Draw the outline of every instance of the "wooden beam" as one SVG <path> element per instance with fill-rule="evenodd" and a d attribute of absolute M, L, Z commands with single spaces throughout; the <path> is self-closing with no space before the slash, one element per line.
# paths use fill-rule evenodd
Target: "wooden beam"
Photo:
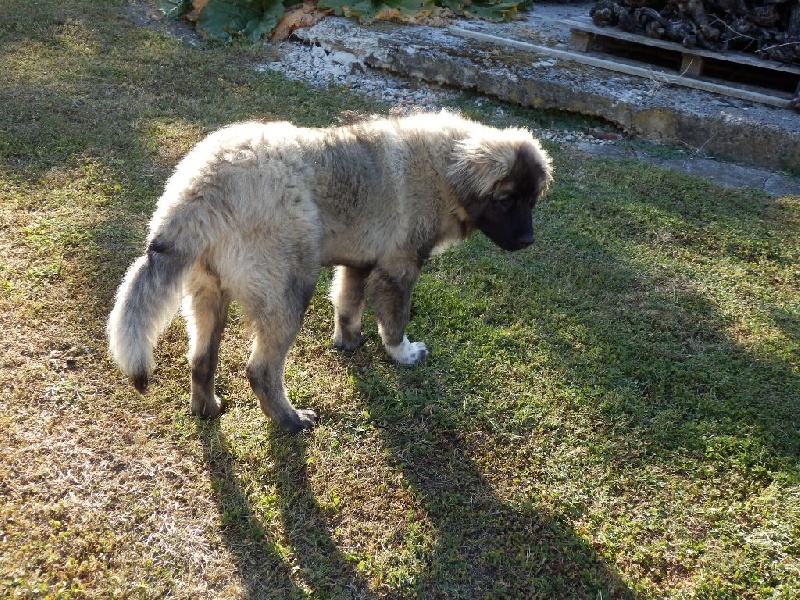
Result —
<path fill-rule="evenodd" d="M 541 46 L 451 26 L 447 30 L 454 35 L 483 42 L 509 47 L 528 52 L 545 55 L 586 65 L 640 77 L 661 83 L 674 84 L 782 108 L 791 108 L 789 96 L 771 95 L 731 86 L 683 76 L 653 68 L 646 68 L 618 60 L 613 61 L 587 54 Z"/>

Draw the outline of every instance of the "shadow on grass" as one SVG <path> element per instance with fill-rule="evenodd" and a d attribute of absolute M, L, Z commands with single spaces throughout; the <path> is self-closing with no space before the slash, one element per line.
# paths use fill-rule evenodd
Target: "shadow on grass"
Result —
<path fill-rule="evenodd" d="M 269 440 L 269 453 L 277 462 L 277 484 L 282 522 L 286 536 L 304 576 L 316 597 L 367 599 L 373 597 L 363 577 L 355 570 L 354 565 L 336 545 L 331 536 L 328 518 L 316 499 L 309 481 L 306 453 L 306 437 L 302 435 L 293 435 L 275 432 L 274 428 Z"/>
<path fill-rule="evenodd" d="M 387 445 L 394 455 L 403 456 L 398 465 L 412 487 L 422 495 L 427 514 L 438 534 L 423 571 L 414 575 L 415 584 L 380 595 L 392 598 L 473 598 L 481 597 L 534 598 L 634 598 L 633 593 L 606 562 L 574 532 L 530 504 L 512 507 L 499 500 L 465 451 L 464 445 L 453 431 L 437 431 L 432 441 L 416 445 L 405 432 L 416 427 L 411 422 L 397 421 L 383 429 Z M 316 500 L 308 478 L 305 436 L 270 432 L 267 453 L 276 462 L 278 503 L 284 532 L 282 541 L 277 541 L 274 532 L 265 532 L 235 474 L 236 460 L 216 422 L 199 422 L 198 429 L 215 491 L 225 544 L 234 556 L 238 574 L 250 598 L 278 597 L 289 598 L 305 597 L 366 599 L 375 597 L 364 580 L 331 538 L 329 519 Z M 293 577 L 307 583 L 307 591 L 294 584 Z M 284 543 L 289 551 L 280 550 Z"/>
<path fill-rule="evenodd" d="M 236 567 L 236 575 L 240 578 L 249 598 L 271 597 L 279 593 L 289 598 L 302 596 L 301 590 L 295 585 L 290 576 L 290 568 L 275 543 L 270 541 L 271 535 L 264 532 L 255 515 L 234 471 L 235 460 L 217 421 L 205 421 L 197 419 L 197 428 L 203 448 L 204 457 L 211 477 L 225 544 L 233 556 Z"/>
<path fill-rule="evenodd" d="M 384 441 L 412 488 L 421 494 L 428 518 L 436 530 L 436 538 L 425 560 L 425 569 L 416 575 L 412 588 L 404 591 L 403 597 L 424 598 L 559 598 L 586 599 L 609 598 L 627 599 L 636 597 L 612 566 L 568 525 L 541 510 L 533 497 L 515 506 L 500 499 L 468 453 L 468 444 L 462 440 L 459 432 L 428 427 L 427 440 L 410 439 L 409 432 L 420 429 L 415 418 L 409 417 L 381 426 Z"/>
<path fill-rule="evenodd" d="M 772 200 L 756 199 L 748 203 L 748 193 L 720 192 L 689 178 L 658 194 L 642 191 L 624 202 L 598 192 L 570 221 L 558 218 L 560 230 L 539 257 L 526 263 L 535 281 L 525 293 L 542 311 L 521 311 L 516 318 L 529 318 L 548 348 L 548 360 L 562 374 L 566 382 L 593 403 L 606 423 L 651 445 L 655 452 L 676 450 L 701 457 L 715 438 L 726 436 L 746 444 L 756 440 L 750 456 L 740 457 L 776 471 L 800 457 L 800 374 L 798 370 L 797 315 L 790 312 L 790 276 L 773 288 L 769 280 L 797 265 L 797 224 L 766 211 Z M 682 265 L 675 267 L 674 255 L 686 254 Z M 642 260 L 637 248 L 654 254 Z M 618 189 L 623 190 L 635 184 L 625 180 Z M 632 167 L 626 177 L 635 178 L 637 170 Z M 648 171 L 649 176 L 659 178 L 658 171 Z M 501 290 L 511 304 L 514 298 Z M 566 329 L 572 337 L 560 335 Z"/>
<path fill-rule="evenodd" d="M 305 436 L 279 433 L 273 425 L 269 434 L 269 446 L 264 450 L 276 463 L 277 502 L 284 532 L 269 532 L 255 513 L 235 471 L 236 460 L 219 426 L 219 421 L 198 421 L 198 428 L 206 461 L 211 475 L 225 544 L 234 557 L 237 573 L 245 588 L 248 598 L 307 598 L 310 593 L 313 597 L 367 599 L 372 598 L 365 582 L 354 569 L 352 564 L 333 542 L 325 513 L 316 501 L 308 479 Z M 297 580 L 304 582 L 306 589 L 297 584 Z"/>

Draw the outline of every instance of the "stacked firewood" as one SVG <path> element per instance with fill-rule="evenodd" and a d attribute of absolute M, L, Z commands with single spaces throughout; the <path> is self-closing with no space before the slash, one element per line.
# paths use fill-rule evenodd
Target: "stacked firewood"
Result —
<path fill-rule="evenodd" d="M 755 53 L 763 58 L 789 63 L 800 64 L 800 0 L 599 0 L 591 10 L 590 15 L 596 25 L 617 27 L 625 31 L 640 33 L 651 37 L 677 42 L 687 47 L 699 47 L 723 52 L 729 50 Z"/>

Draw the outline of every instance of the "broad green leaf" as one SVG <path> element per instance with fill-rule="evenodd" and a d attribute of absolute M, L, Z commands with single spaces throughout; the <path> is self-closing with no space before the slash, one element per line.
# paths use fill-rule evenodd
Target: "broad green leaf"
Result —
<path fill-rule="evenodd" d="M 331 0 L 318 0 L 319 9 L 331 9 L 336 15 L 355 18 L 364 24 L 379 19 L 396 19 L 411 21 L 416 17 L 425 17 L 437 6 L 449 9 L 457 16 L 475 17 L 495 21 L 515 20 L 520 9 L 526 10 L 533 6 L 533 0 Z M 271 32 L 277 25 L 285 11 L 283 0 L 211 0 L 199 8 L 198 29 L 209 37 L 229 41 L 236 37 L 242 37 L 254 42 Z M 176 18 L 192 11 L 192 0 L 156 0 L 159 6 L 169 17 Z"/>
<path fill-rule="evenodd" d="M 518 9 L 530 9 L 533 5 L 533 0 L 509 1 L 502 1 L 496 2 L 481 0 L 474 2 L 470 0 L 386 0 L 379 2 L 372 0 L 320 0 L 318 7 L 332 9 L 336 15 L 356 18 L 362 22 L 369 22 L 375 18 L 394 13 L 399 16 L 408 18 L 437 6 L 448 8 L 456 15 L 474 17 L 495 21 L 510 20 L 516 18 Z"/>
<path fill-rule="evenodd" d="M 279 0 L 263 1 L 264 9 L 263 13 L 259 19 L 253 19 L 249 21 L 242 34 L 253 42 L 258 41 L 262 36 L 267 35 L 274 29 L 285 11 L 283 3 Z"/>
<path fill-rule="evenodd" d="M 176 19 L 191 11 L 192 6 L 191 0 L 157 0 L 156 5 L 165 15 L 166 19 Z"/>
<path fill-rule="evenodd" d="M 264 34 L 268 33 L 274 28 L 284 11 L 283 3 L 279 0 L 210 0 L 205 6 L 200 14 L 198 25 L 205 34 L 211 37 L 228 41 L 238 36 L 246 37 L 252 41 L 256 41 Z"/>
<path fill-rule="evenodd" d="M 363 18 L 369 19 L 378 13 L 383 5 L 383 2 L 375 2 L 371 0 L 321 0 L 317 3 L 319 8 L 330 9 L 338 16 L 354 17 L 360 20 Z"/>
<path fill-rule="evenodd" d="M 511 2 L 506 3 L 488 4 L 471 4 L 464 7 L 464 15 L 470 17 L 475 17 L 491 21 L 505 21 L 514 19 L 517 15 L 517 3 Z"/>

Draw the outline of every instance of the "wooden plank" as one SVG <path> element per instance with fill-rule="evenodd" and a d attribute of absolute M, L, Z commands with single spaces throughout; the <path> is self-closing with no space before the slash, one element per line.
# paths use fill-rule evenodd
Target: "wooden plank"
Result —
<path fill-rule="evenodd" d="M 575 29 L 572 28 L 570 36 L 570 48 L 579 52 L 585 52 L 589 50 L 593 34 Z"/>
<path fill-rule="evenodd" d="M 661 82 L 662 83 L 674 84 L 746 100 L 783 108 L 790 108 L 790 98 L 788 94 L 783 96 L 778 92 L 773 95 L 687 77 L 653 68 L 645 68 L 617 60 L 613 61 L 587 54 L 542 46 L 451 26 L 447 30 L 454 35 L 483 42 L 514 48 L 520 50 L 575 62 Z"/>
<path fill-rule="evenodd" d="M 680 74 L 692 77 L 697 77 L 701 75 L 703 68 L 704 61 L 703 57 L 695 56 L 689 53 L 684 53 L 682 56 L 682 62 L 680 70 Z"/>
<path fill-rule="evenodd" d="M 677 43 L 669 41 L 626 32 L 613 28 L 598 27 L 589 20 L 569 19 L 560 22 L 576 29 L 596 35 L 664 49 L 680 53 L 684 55 L 690 54 L 700 57 L 746 65 L 754 67 L 800 75 L 800 67 L 777 62 L 764 60 L 748 54 L 736 52 L 728 52 L 724 53 L 698 48 L 687 48 Z"/>

